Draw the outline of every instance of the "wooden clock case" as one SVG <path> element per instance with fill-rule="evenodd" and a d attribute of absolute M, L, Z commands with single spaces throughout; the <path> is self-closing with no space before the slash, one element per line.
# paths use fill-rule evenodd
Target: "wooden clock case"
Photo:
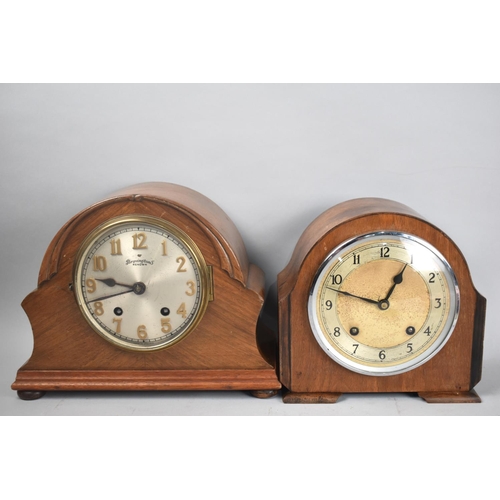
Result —
<path fill-rule="evenodd" d="M 34 337 L 33 356 L 19 369 L 13 387 L 22 399 L 36 399 L 47 391 L 74 390 L 247 390 L 257 397 L 268 397 L 277 393 L 281 386 L 277 376 L 271 339 L 256 335 L 257 322 L 264 300 L 265 279 L 262 270 L 249 262 L 245 247 L 237 228 L 218 206 L 200 193 L 178 185 L 158 182 L 131 186 L 84 210 L 65 224 L 53 239 L 45 254 L 39 273 L 38 288 L 24 299 L 22 305 L 30 320 Z M 148 215 L 166 219 L 188 234 L 197 244 L 213 274 L 213 297 L 199 325 L 184 339 L 168 348 L 149 352 L 125 350 L 105 340 L 91 328 L 80 312 L 72 287 L 75 258 L 80 244 L 95 227 L 110 219 L 125 214 Z"/>
<path fill-rule="evenodd" d="M 279 371 L 284 393 L 283 400 L 287 403 L 335 403 L 342 393 L 374 393 L 415 392 L 428 402 L 481 402 L 473 389 L 481 377 L 486 300 L 475 289 L 464 257 L 453 241 L 440 230 L 405 205 L 393 201 L 376 198 L 363 198 L 345 202 L 333 207 L 322 214 L 308 226 L 299 239 L 289 263 L 278 276 L 277 289 L 279 327 Z M 356 236 L 379 230 L 394 230 L 418 236 L 433 245 L 446 258 L 456 274 L 460 291 L 460 311 L 455 329 L 443 349 L 424 364 L 408 372 L 390 376 L 367 376 L 346 369 L 330 358 L 319 346 L 310 327 L 307 308 L 308 298 L 314 276 L 320 265 L 332 250 L 340 244 Z"/>

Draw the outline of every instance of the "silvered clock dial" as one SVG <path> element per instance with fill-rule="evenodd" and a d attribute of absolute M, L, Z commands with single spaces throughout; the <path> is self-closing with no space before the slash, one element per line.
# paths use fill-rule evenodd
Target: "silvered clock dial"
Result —
<path fill-rule="evenodd" d="M 196 244 L 178 228 L 166 221 L 155 217 L 133 215 L 113 219 L 98 227 L 84 240 L 77 257 L 74 274 L 74 289 L 78 303 L 85 318 L 95 331 L 105 339 L 124 348 L 138 350 L 154 350 L 167 347 L 179 341 L 189 334 L 202 318 L 208 303 L 210 291 L 209 270 Z"/>

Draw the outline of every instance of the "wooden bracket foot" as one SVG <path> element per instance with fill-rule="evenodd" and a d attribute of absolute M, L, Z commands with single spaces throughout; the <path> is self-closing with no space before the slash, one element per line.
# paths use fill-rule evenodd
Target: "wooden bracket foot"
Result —
<path fill-rule="evenodd" d="M 474 390 L 461 392 L 462 391 L 438 392 L 419 392 L 418 395 L 428 403 L 480 403 L 481 400 L 477 393 Z"/>

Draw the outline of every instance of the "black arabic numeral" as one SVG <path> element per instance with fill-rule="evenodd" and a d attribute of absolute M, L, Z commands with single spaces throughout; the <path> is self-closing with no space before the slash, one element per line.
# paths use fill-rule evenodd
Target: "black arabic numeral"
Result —
<path fill-rule="evenodd" d="M 332 280 L 332 284 L 335 285 L 339 285 L 341 284 L 343 279 L 341 275 L 340 274 L 336 274 L 331 276 Z"/>

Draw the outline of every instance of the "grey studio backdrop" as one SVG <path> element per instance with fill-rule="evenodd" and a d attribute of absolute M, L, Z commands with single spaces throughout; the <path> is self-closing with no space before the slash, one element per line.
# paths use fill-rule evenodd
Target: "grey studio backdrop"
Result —
<path fill-rule="evenodd" d="M 206 84 L 124 85 L 29 84 L 0 86 L 1 249 L 1 312 L 0 415 L 496 415 L 500 415 L 500 368 L 498 267 L 500 196 L 500 85 L 493 84 Z M 482 404 L 431 405 L 409 394 L 346 395 L 335 405 L 284 405 L 279 396 L 263 401 L 240 392 L 146 393 L 50 393 L 36 402 L 21 401 L 10 387 L 20 366 L 30 357 L 33 342 L 30 324 L 20 305 L 25 296 L 36 288 L 38 272 L 45 250 L 60 227 L 76 213 L 124 186 L 146 181 L 166 181 L 190 187 L 215 201 L 237 225 L 252 261 L 264 270 L 268 288 L 288 261 L 301 233 L 318 214 L 341 201 L 366 196 L 384 197 L 405 203 L 448 234 L 462 251 L 468 263 L 475 286 L 488 299 L 482 380 L 476 387 Z"/>

